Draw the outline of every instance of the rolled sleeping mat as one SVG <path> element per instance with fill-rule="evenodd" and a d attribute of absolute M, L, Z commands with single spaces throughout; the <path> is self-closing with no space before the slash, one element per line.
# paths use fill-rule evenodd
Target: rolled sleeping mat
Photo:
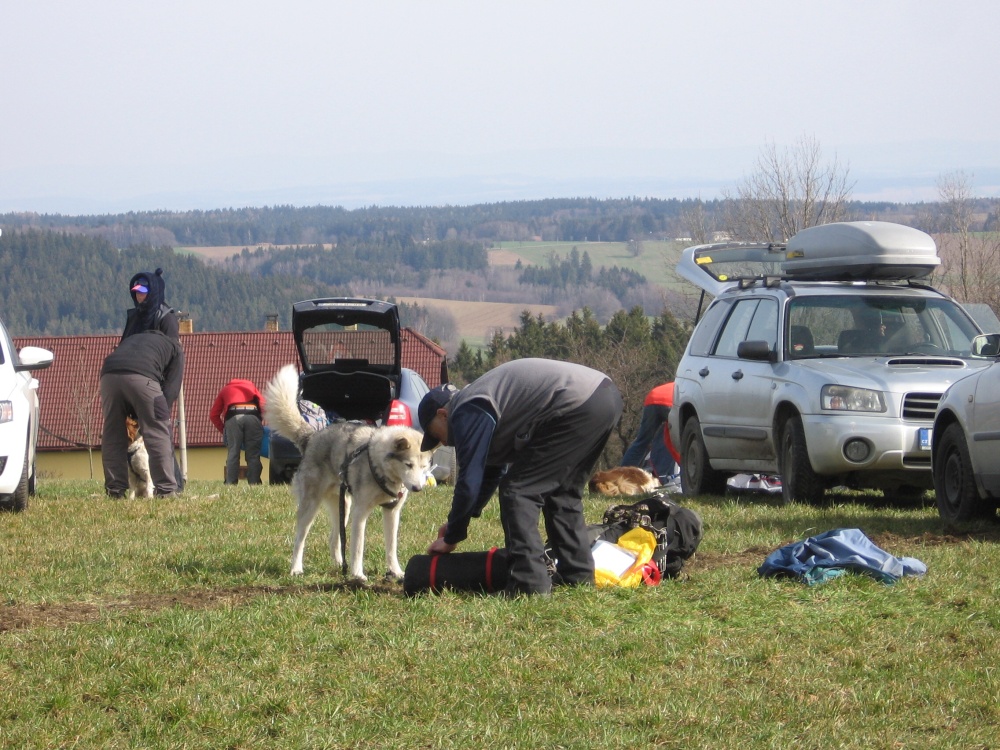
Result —
<path fill-rule="evenodd" d="M 427 591 L 439 593 L 446 588 L 461 591 L 471 591 L 491 594 L 503 591 L 507 583 L 509 562 L 507 550 L 494 547 L 484 552 L 455 552 L 437 555 L 416 555 L 410 558 L 405 568 L 403 586 L 405 594 L 410 596 Z"/>

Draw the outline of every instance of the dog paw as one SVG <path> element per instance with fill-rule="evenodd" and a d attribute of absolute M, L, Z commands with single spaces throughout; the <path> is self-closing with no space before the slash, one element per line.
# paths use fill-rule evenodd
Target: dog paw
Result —
<path fill-rule="evenodd" d="M 385 582 L 403 582 L 404 576 L 402 572 L 397 573 L 390 570 L 385 572 L 384 577 Z"/>

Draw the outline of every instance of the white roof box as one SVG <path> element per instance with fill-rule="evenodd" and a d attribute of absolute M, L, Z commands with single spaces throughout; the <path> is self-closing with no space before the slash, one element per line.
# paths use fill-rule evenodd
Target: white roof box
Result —
<path fill-rule="evenodd" d="M 866 221 L 834 223 L 810 227 L 799 231 L 787 242 L 783 270 L 787 276 L 803 280 L 843 281 L 858 280 L 896 280 L 920 278 L 929 275 L 940 263 L 935 243 L 931 236 L 915 228 L 888 222 Z"/>

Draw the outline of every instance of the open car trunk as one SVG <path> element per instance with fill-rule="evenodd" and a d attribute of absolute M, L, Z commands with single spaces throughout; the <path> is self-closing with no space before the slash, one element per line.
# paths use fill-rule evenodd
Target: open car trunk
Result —
<path fill-rule="evenodd" d="M 360 298 L 327 298 L 302 301 L 293 305 L 292 326 L 302 372 L 300 379 L 301 397 L 322 407 L 329 415 L 351 420 L 386 421 L 393 399 L 397 397 L 401 374 L 401 336 L 398 309 L 393 303 Z"/>

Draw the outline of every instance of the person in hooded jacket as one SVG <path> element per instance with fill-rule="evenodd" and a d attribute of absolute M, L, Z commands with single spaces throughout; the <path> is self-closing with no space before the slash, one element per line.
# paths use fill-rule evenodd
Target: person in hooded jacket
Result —
<path fill-rule="evenodd" d="M 135 274 L 130 280 L 129 285 L 130 293 L 135 306 L 127 312 L 127 317 L 121 340 L 137 333 L 149 330 L 159 330 L 175 341 L 179 341 L 179 323 L 177 314 L 165 301 L 165 284 L 162 276 L 163 270 L 158 268 L 152 273 L 143 271 Z"/>
<path fill-rule="evenodd" d="M 180 392 L 183 377 L 184 357 L 180 343 L 156 328 L 126 338 L 105 358 L 100 375 L 100 393 L 104 422 L 101 448 L 106 492 L 110 497 L 123 498 L 128 490 L 128 440 L 125 417 L 135 416 L 149 456 L 149 468 L 157 496 L 172 497 L 181 489 L 177 481 L 173 448 L 171 410 Z"/>

